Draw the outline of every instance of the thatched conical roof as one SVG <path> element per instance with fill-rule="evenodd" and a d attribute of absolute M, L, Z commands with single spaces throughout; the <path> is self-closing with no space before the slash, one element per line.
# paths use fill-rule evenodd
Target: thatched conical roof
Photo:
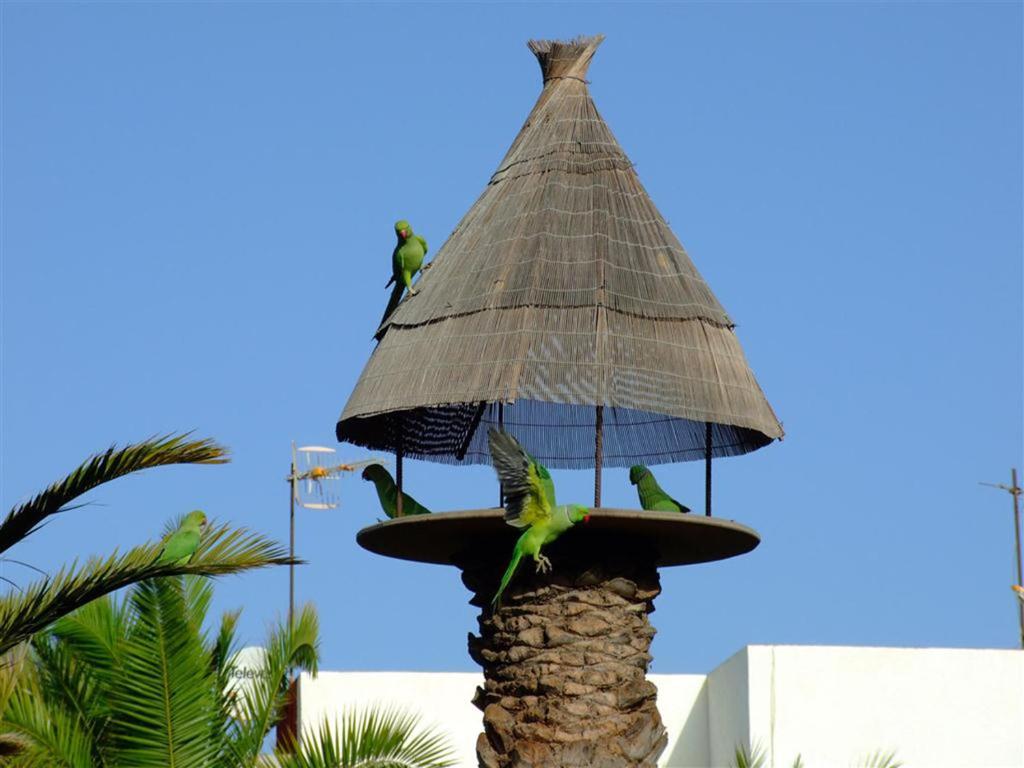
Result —
<path fill-rule="evenodd" d="M 631 164 L 594 105 L 584 75 L 602 36 L 565 42 L 530 41 L 544 74 L 544 87 L 535 107 L 484 191 L 447 240 L 417 284 L 418 295 L 406 298 L 388 320 L 387 332 L 367 364 L 337 424 L 338 439 L 380 450 L 402 449 L 407 456 L 440 461 L 489 462 L 485 427 L 502 421 L 540 459 L 555 468 L 593 467 L 597 406 L 603 406 L 603 464 L 613 466 L 698 459 L 705 457 L 707 424 L 712 424 L 712 455 L 725 456 L 754 450 L 783 435 L 782 429 L 746 363 L 730 319 L 643 188 Z"/>

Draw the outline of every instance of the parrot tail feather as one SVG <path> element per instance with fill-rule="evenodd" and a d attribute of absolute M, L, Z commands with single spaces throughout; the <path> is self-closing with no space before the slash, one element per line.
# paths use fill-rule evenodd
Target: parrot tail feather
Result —
<path fill-rule="evenodd" d="M 502 577 L 499 587 L 494 597 L 491 602 L 492 606 L 496 608 L 500 603 L 500 598 L 515 572 L 523 554 L 520 544 L 517 541 L 511 561 Z"/>
<path fill-rule="evenodd" d="M 404 289 L 404 285 L 400 283 L 396 282 L 391 294 L 387 307 L 378 325 L 378 329 L 382 327 L 389 317 L 399 304 L 401 300 Z M 375 339 L 379 342 L 385 333 L 380 330 L 375 335 Z"/>

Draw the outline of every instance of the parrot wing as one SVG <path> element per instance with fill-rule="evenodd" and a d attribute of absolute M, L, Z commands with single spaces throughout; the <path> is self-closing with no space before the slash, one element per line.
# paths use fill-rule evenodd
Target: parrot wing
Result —
<path fill-rule="evenodd" d="M 543 490 L 549 507 L 553 509 L 557 506 L 555 491 L 553 480 L 549 472 L 546 467 L 538 462 L 530 455 L 530 461 L 536 466 L 538 475 L 540 478 Z"/>
<path fill-rule="evenodd" d="M 551 520 L 552 509 L 541 473 L 543 467 L 530 457 L 514 437 L 491 428 L 488 437 L 492 461 L 505 493 L 505 521 L 514 527 L 521 528 Z"/>
<path fill-rule="evenodd" d="M 422 247 L 424 257 L 428 251 L 428 247 L 427 242 L 422 236 L 418 235 L 414 235 L 414 239 L 418 240 Z"/>
<path fill-rule="evenodd" d="M 200 541 L 200 533 L 196 530 L 178 530 L 167 539 L 157 561 L 159 563 L 179 563 L 188 562 L 197 549 Z"/>
<path fill-rule="evenodd" d="M 671 497 L 668 497 L 670 501 L 678 507 L 680 512 L 684 513 L 688 513 L 691 511 L 689 507 L 683 504 L 677 500 Z"/>

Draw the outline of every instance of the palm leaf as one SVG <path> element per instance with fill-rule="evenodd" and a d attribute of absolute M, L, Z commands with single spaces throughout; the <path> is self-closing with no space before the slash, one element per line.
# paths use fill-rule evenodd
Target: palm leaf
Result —
<path fill-rule="evenodd" d="M 275 759 L 280 768 L 443 768 L 454 765 L 454 753 L 445 735 L 433 729 L 421 727 L 419 718 L 403 711 L 389 708 L 370 708 L 347 712 L 333 727 L 325 720 L 316 733 L 306 733 L 298 750 L 292 753 L 276 752 Z"/>
<path fill-rule="evenodd" d="M 105 595 L 58 619 L 50 629 L 50 635 L 69 649 L 79 661 L 94 673 L 104 678 L 108 677 L 117 665 L 118 647 L 127 633 L 128 615 L 124 605 L 112 599 L 110 595 Z"/>
<path fill-rule="evenodd" d="M 103 730 L 106 724 L 106 703 L 101 672 L 79 662 L 70 646 L 45 635 L 37 635 L 32 642 L 35 678 L 40 697 L 47 702 L 48 711 L 59 710 L 89 741 L 94 749 L 101 742 Z"/>
<path fill-rule="evenodd" d="M 218 741 L 210 738 L 216 712 L 215 675 L 210 668 L 208 656 L 189 614 L 186 591 L 180 579 L 164 578 L 144 581 L 135 586 L 129 598 L 134 618 L 122 652 L 117 683 L 109 691 L 112 712 L 111 739 L 118 763 L 136 768 L 202 768 L 214 765 L 219 749 Z"/>
<path fill-rule="evenodd" d="M 19 685 L 23 684 L 23 677 L 30 672 L 30 666 L 27 662 L 29 655 L 29 647 L 25 645 L 19 645 L 0 657 L 0 715 L 6 710 L 8 703 Z M 13 764 L 12 757 L 23 752 L 23 748 L 27 745 L 27 740 L 17 733 L 0 728 L 0 757 L 9 758 L 0 764 L 7 765 Z"/>
<path fill-rule="evenodd" d="M 229 661 L 237 650 L 236 635 L 237 626 L 241 613 L 241 609 L 233 611 L 225 612 L 222 616 L 218 633 L 210 650 L 211 667 L 222 681 L 221 690 L 225 687 L 228 681 Z"/>
<path fill-rule="evenodd" d="M 119 448 L 113 446 L 106 451 L 92 456 L 68 475 L 54 483 L 30 500 L 14 507 L 0 525 L 0 552 L 5 551 L 31 533 L 46 518 L 62 510 L 76 498 L 99 485 L 130 473 L 158 466 L 177 464 L 219 464 L 228 461 L 226 449 L 209 439 L 187 440 L 189 434 L 160 436 Z"/>
<path fill-rule="evenodd" d="M 896 760 L 896 751 L 885 752 L 879 750 L 866 758 L 866 760 L 863 764 L 862 768 L 900 768 L 902 763 Z"/>
<path fill-rule="evenodd" d="M 23 678 L 7 703 L 0 724 L 8 741 L 12 736 L 20 739 L 15 757 L 4 765 L 47 766 L 54 768 L 94 768 L 93 754 L 95 746 L 92 733 L 82 728 L 79 718 L 58 707 L 49 707 L 37 680 Z"/>
<path fill-rule="evenodd" d="M 188 564 L 156 563 L 162 546 L 153 544 L 136 547 L 122 555 L 115 553 L 106 558 L 92 559 L 80 568 L 74 562 L 51 577 L 32 584 L 22 592 L 0 598 L 0 654 L 38 632 L 62 616 L 108 593 L 149 578 L 182 574 L 216 576 L 271 565 L 282 565 L 292 562 L 280 545 L 247 530 L 221 526 L 205 535 L 196 553 Z"/>
<path fill-rule="evenodd" d="M 232 738 L 234 755 L 238 766 L 255 765 L 266 736 L 280 718 L 287 701 L 289 678 L 293 670 L 300 669 L 316 674 L 319 655 L 319 620 L 313 605 L 305 605 L 296 613 L 290 626 L 284 623 L 272 632 L 265 649 L 264 661 L 260 673 L 253 678 L 246 697 L 239 703 L 239 715 Z"/>
<path fill-rule="evenodd" d="M 762 745 L 759 742 L 749 749 L 745 746 L 737 745 L 734 754 L 734 768 L 764 768 L 767 761 L 767 755 Z"/>

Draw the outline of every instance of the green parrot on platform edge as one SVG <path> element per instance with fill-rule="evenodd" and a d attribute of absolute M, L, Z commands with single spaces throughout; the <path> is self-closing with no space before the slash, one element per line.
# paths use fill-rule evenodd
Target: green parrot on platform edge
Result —
<path fill-rule="evenodd" d="M 363 479 L 374 483 L 382 509 L 388 518 L 395 518 L 397 514 L 397 507 L 398 489 L 390 473 L 381 464 L 371 464 L 364 469 L 361 475 Z M 402 496 L 402 513 L 403 517 L 412 515 L 429 514 L 429 510 L 403 491 Z"/>
<path fill-rule="evenodd" d="M 650 511 L 665 511 L 686 513 L 691 512 L 690 508 L 669 496 L 658 484 L 652 472 L 646 466 L 636 465 L 631 467 L 629 475 L 631 484 L 636 485 L 640 503 L 642 509 Z"/>

